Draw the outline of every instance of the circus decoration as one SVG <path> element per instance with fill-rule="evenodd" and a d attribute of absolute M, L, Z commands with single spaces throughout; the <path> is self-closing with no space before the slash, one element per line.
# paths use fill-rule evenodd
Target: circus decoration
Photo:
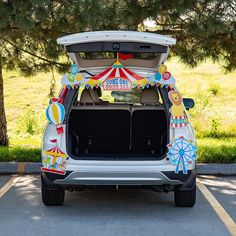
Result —
<path fill-rule="evenodd" d="M 133 87 L 142 87 L 144 88 L 148 83 L 148 82 L 145 78 L 138 75 L 123 66 L 120 62 L 118 56 L 116 61 L 111 67 L 104 71 L 98 74 L 91 78 L 88 82 L 89 85 L 95 86 L 101 84 L 104 90 L 113 91 L 128 91 L 132 90 Z"/>
<path fill-rule="evenodd" d="M 197 159 L 196 150 L 197 152 L 197 147 L 193 144 L 192 140 L 187 140 L 182 136 L 177 138 L 176 138 L 171 142 L 167 145 L 168 149 L 168 155 L 172 164 L 176 165 L 175 173 L 178 173 L 181 168 L 183 172 L 183 174 L 187 174 L 187 166 Z"/>
<path fill-rule="evenodd" d="M 133 88 L 137 87 L 139 88 L 143 88 L 151 86 L 159 86 L 159 85 L 168 87 L 175 84 L 175 80 L 171 73 L 167 71 L 167 67 L 163 64 L 158 67 L 157 72 L 153 75 L 153 74 L 146 78 L 142 76 L 135 73 L 127 68 L 119 61 L 119 57 L 122 57 L 123 54 L 117 52 L 117 58 L 113 65 L 102 72 L 98 74 L 91 77 L 86 77 L 81 74 L 77 66 L 74 63 L 70 68 L 70 73 L 64 75 L 62 79 L 62 84 L 72 89 L 77 88 L 81 86 L 85 86 L 87 88 L 92 87 L 90 88 L 97 87 L 101 87 L 105 90 L 110 91 L 129 91 Z M 129 55 L 130 59 L 132 55 Z"/>
<path fill-rule="evenodd" d="M 167 87 L 175 84 L 176 83 L 175 79 L 171 74 L 171 73 L 167 71 L 167 66 L 163 64 L 162 64 L 158 67 L 157 71 L 154 76 L 154 80 L 156 85 L 159 85 L 163 86 L 165 85 Z"/>
<path fill-rule="evenodd" d="M 62 84 L 67 86 L 69 88 L 77 88 L 82 85 L 86 84 L 88 80 L 83 77 L 81 73 L 79 73 L 79 70 L 76 64 L 72 64 L 70 68 L 70 73 L 66 74 L 62 77 Z"/>
<path fill-rule="evenodd" d="M 65 109 L 63 105 L 61 103 L 55 102 L 52 100 L 51 100 L 49 105 L 46 111 L 46 116 L 50 123 L 56 126 L 57 133 L 60 134 L 64 133 L 63 127 L 62 124 L 63 120 L 64 122 L 65 114 Z"/>
<path fill-rule="evenodd" d="M 56 139 L 52 139 L 54 140 L 50 140 L 52 144 L 56 144 L 53 147 L 47 150 L 43 151 L 43 153 L 45 156 L 43 159 L 42 163 L 43 165 L 41 169 L 43 171 L 58 174 L 63 175 L 65 174 L 65 170 L 64 172 L 63 168 L 65 164 L 65 159 L 67 156 L 63 151 L 58 148 Z"/>
<path fill-rule="evenodd" d="M 170 126 L 174 128 L 182 128 L 186 126 L 187 124 L 187 118 L 185 114 L 184 113 L 183 100 L 181 96 L 178 91 L 172 90 L 168 92 L 169 101 L 170 100 L 172 104 L 172 105 L 170 109 L 171 116 L 170 119 Z"/>

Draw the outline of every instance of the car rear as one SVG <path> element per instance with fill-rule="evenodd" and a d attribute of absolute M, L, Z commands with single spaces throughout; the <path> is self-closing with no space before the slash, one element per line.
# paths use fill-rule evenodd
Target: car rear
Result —
<path fill-rule="evenodd" d="M 85 86 L 67 90 L 62 99 L 66 114 L 63 126 L 65 133 L 61 134 L 59 139 L 60 145 L 66 152 L 68 156 L 65 162 L 65 175 L 59 175 L 55 173 L 42 172 L 42 181 L 45 191 L 53 193 L 59 191 L 62 200 L 64 190 L 78 190 L 84 188 L 98 186 L 108 186 L 118 188 L 125 186 L 131 186 L 142 187 L 165 192 L 176 190 L 176 205 L 183 206 L 192 206 L 195 202 L 195 163 L 188 165 L 188 174 L 175 173 L 175 167 L 169 160 L 167 145 L 176 132 L 170 126 L 170 115 L 169 110 L 171 105 L 168 96 L 168 86 L 159 87 L 133 88 L 130 92 L 109 91 Z M 58 42 L 64 45 L 73 63 L 75 63 L 85 77 L 89 78 L 100 73 L 115 62 L 119 53 L 119 61 L 127 68 L 142 76 L 149 77 L 154 76 L 156 67 L 166 60 L 171 45 L 175 44 L 174 40 L 170 38 L 152 34 L 135 32 L 110 31 L 102 32 L 83 33 L 60 38 Z M 49 145 L 47 142 L 58 135 L 49 123 L 45 131 L 43 149 Z M 191 125 L 188 123 L 187 132 L 188 137 L 195 138 Z M 188 201 L 182 199 L 183 194 L 190 196 Z M 44 197 L 46 205 L 52 205 L 53 201 L 48 203 Z M 50 194 L 45 192 L 45 196 Z"/>

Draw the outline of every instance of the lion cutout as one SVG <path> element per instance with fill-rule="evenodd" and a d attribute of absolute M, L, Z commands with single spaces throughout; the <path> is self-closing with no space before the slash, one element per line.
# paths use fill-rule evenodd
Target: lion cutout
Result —
<path fill-rule="evenodd" d="M 172 105 L 170 111 L 173 116 L 182 116 L 184 115 L 183 110 L 183 106 L 182 104 L 183 100 L 180 94 L 178 93 L 180 92 L 174 91 L 170 91 L 168 94 L 169 100 L 171 101 Z"/>
<path fill-rule="evenodd" d="M 170 122 L 170 126 L 176 128 L 181 128 L 185 126 L 186 126 L 186 116 L 184 113 L 183 100 L 180 94 L 176 91 L 170 91 L 168 94 L 169 100 L 171 101 L 172 105 L 170 109 L 170 113 L 172 114 Z"/>

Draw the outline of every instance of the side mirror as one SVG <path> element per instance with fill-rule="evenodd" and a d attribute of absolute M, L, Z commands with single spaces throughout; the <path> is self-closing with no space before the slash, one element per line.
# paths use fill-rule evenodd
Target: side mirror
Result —
<path fill-rule="evenodd" d="M 195 103 L 193 99 L 191 98 L 183 98 L 183 103 L 186 109 L 189 110 L 189 109 L 194 107 Z"/>

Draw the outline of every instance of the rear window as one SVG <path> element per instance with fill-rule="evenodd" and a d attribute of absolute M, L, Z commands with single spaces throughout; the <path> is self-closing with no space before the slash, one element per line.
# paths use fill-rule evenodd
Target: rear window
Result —
<path fill-rule="evenodd" d="M 160 45 L 143 43 L 131 42 L 92 42 L 88 43 L 75 44 L 66 46 L 66 49 L 73 62 L 77 63 L 80 67 L 88 69 L 90 68 L 103 67 L 111 66 L 115 61 L 118 53 L 119 53 L 119 58 L 124 66 L 135 67 L 150 68 L 154 68 L 161 63 L 162 55 L 168 52 L 168 47 Z"/>
<path fill-rule="evenodd" d="M 83 59 L 89 60 L 94 59 L 116 59 L 117 55 L 116 54 L 118 53 L 114 52 L 78 52 L 79 56 Z M 133 53 L 121 52 L 119 58 L 122 60 L 123 57 L 125 60 L 130 59 L 138 59 L 151 60 L 155 58 L 161 54 L 157 53 L 149 52 L 140 53 Z"/>
<path fill-rule="evenodd" d="M 102 104 L 103 102 L 113 104 L 141 104 L 142 91 L 144 91 L 142 89 L 134 88 L 130 91 L 105 91 L 102 89 L 98 92 L 98 96 L 101 103 Z M 158 89 L 157 95 L 159 102 L 159 104 L 163 104 L 159 91 Z M 84 89 L 80 89 L 78 93 L 78 97 L 77 102 L 81 101 L 80 100 L 81 94 L 82 93 Z"/>

